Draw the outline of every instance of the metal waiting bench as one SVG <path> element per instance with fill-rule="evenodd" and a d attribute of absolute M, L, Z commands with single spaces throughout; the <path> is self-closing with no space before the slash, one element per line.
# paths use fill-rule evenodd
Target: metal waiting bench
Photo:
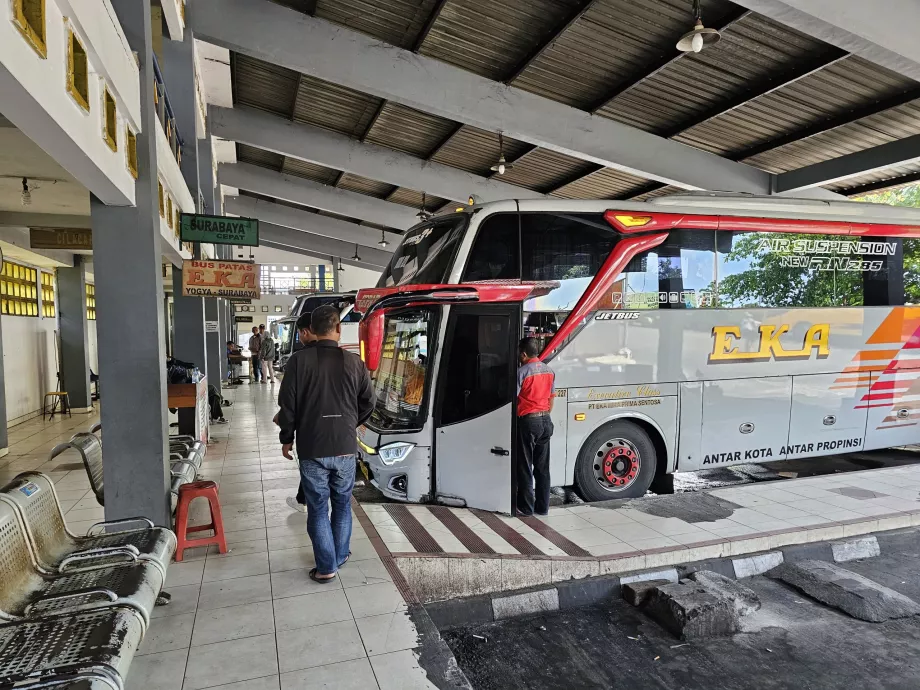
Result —
<path fill-rule="evenodd" d="M 21 474 L 0 491 L 0 619 L 10 622 L 0 622 L 0 688 L 64 690 L 123 690 L 125 676 L 145 632 L 154 606 L 170 599 L 162 590 L 167 566 L 175 551 L 176 539 L 170 530 L 155 527 L 145 518 L 99 523 L 104 528 L 123 527 L 129 524 L 145 524 L 144 528 L 78 538 L 67 530 L 54 486 L 46 475 L 30 472 Z"/>

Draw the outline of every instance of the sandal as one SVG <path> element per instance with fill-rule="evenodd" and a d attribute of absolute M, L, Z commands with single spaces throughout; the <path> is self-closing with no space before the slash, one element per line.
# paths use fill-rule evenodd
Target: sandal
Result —
<path fill-rule="evenodd" d="M 334 574 L 330 577 L 322 578 L 317 576 L 317 568 L 313 568 L 308 572 L 309 578 L 318 583 L 325 584 L 330 582 L 336 579 L 336 575 Z"/>
<path fill-rule="evenodd" d="M 340 568 L 346 564 L 350 558 L 351 554 L 351 552 L 349 552 L 349 553 L 344 560 L 340 563 L 338 567 Z"/>

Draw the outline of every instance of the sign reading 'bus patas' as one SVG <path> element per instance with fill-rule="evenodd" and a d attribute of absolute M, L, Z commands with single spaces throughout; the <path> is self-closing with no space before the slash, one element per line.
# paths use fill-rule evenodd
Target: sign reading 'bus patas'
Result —
<path fill-rule="evenodd" d="M 183 262 L 182 281 L 182 295 L 190 296 L 260 299 L 260 287 L 259 282 L 260 268 L 258 264 L 228 261 L 187 260 Z"/>

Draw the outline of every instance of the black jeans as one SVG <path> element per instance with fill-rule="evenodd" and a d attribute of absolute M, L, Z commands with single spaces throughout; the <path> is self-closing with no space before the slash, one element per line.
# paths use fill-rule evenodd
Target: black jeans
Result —
<path fill-rule="evenodd" d="M 296 496 L 296 500 L 298 504 L 302 505 L 306 505 L 306 499 L 302 481 L 298 484 L 298 490 Z"/>
<path fill-rule="evenodd" d="M 546 514 L 549 508 L 550 492 L 550 441 L 554 428 L 549 414 L 518 417 L 519 456 L 517 466 L 517 510 L 519 514 L 530 515 L 534 513 Z M 536 495 L 533 489 L 536 483 Z"/>

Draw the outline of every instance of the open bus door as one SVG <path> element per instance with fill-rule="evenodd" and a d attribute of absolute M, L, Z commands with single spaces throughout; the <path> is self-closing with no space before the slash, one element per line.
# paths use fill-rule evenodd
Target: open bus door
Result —
<path fill-rule="evenodd" d="M 506 513 L 511 513 L 515 488 L 514 475 L 516 456 L 516 415 L 518 344 L 522 327 L 521 302 L 493 304 L 459 304 L 450 306 L 438 375 L 434 412 L 434 480 L 437 499 L 441 502 Z"/>

